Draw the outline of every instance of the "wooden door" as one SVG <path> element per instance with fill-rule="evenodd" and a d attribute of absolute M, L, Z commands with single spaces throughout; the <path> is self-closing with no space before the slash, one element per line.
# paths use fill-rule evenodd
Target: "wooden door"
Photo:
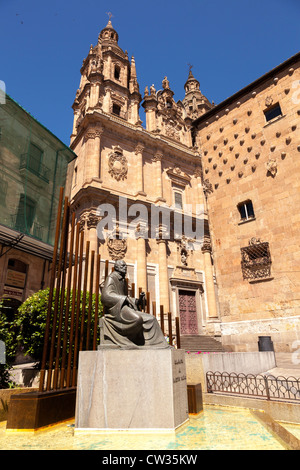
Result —
<path fill-rule="evenodd" d="M 198 324 L 196 304 L 196 299 L 195 292 L 191 291 L 179 290 L 179 307 L 180 315 L 181 335 L 198 335 Z"/>

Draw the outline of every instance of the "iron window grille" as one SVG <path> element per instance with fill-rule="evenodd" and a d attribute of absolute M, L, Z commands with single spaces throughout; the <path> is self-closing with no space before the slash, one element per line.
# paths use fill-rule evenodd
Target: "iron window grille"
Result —
<path fill-rule="evenodd" d="M 249 246 L 241 248 L 241 254 L 242 258 L 241 263 L 242 271 L 244 280 L 260 280 L 271 277 L 271 258 L 269 246 L 269 242 L 262 242 L 254 238 L 249 241 Z"/>

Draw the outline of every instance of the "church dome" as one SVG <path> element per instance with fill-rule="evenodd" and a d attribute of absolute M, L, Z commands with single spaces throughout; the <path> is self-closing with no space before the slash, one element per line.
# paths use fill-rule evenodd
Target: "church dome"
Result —
<path fill-rule="evenodd" d="M 99 39 L 100 37 L 102 41 L 116 42 L 117 44 L 118 42 L 119 37 L 118 34 L 113 27 L 110 18 L 108 22 L 108 23 L 104 29 L 100 32 Z"/>
<path fill-rule="evenodd" d="M 199 90 L 200 92 L 200 84 L 198 80 L 194 77 L 192 72 L 191 69 L 190 69 L 188 78 L 184 86 L 186 93 L 196 91 L 194 90 Z"/>

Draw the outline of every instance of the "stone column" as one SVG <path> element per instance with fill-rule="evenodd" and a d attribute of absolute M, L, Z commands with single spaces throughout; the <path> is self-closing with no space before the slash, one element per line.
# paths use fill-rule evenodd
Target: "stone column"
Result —
<path fill-rule="evenodd" d="M 92 108 L 97 107 L 99 99 L 99 94 L 100 84 L 98 81 L 94 81 L 91 83 L 90 100 L 90 107 Z"/>
<path fill-rule="evenodd" d="M 157 100 L 155 94 L 145 94 L 144 99 L 144 101 L 142 105 L 144 107 L 146 116 L 146 130 L 150 132 L 152 132 L 156 130 L 156 118 Z"/>
<path fill-rule="evenodd" d="M 86 220 L 88 235 L 88 239 L 90 242 L 90 256 L 92 251 L 96 252 L 95 253 L 94 264 L 94 269 L 93 288 L 93 292 L 95 292 L 95 288 L 100 288 L 96 286 L 96 261 L 98 253 L 99 246 L 97 234 L 97 225 L 100 220 L 100 216 L 97 216 L 95 212 L 94 213 L 93 211 L 88 214 L 87 221 Z M 88 276 L 88 287 L 90 284 L 90 275 L 91 273 L 89 271 Z"/>
<path fill-rule="evenodd" d="M 159 275 L 160 297 L 160 305 L 163 305 L 165 314 L 170 312 L 169 291 L 168 265 L 167 260 L 167 240 L 161 239 L 157 239 L 158 248 L 159 270 Z"/>
<path fill-rule="evenodd" d="M 139 99 L 137 98 L 131 98 L 130 105 L 130 117 L 129 122 L 135 125 L 139 124 L 140 120 L 139 115 Z"/>
<path fill-rule="evenodd" d="M 143 292 L 147 292 L 147 267 L 146 252 L 146 248 L 145 239 L 142 237 L 138 237 L 137 240 L 137 287 L 136 285 L 137 290 L 136 297 L 138 297 L 138 289 L 141 288 Z"/>
<path fill-rule="evenodd" d="M 110 107 L 111 105 L 111 101 L 110 92 L 111 92 L 110 88 L 106 87 L 104 91 L 103 104 L 103 111 L 107 113 L 110 113 L 111 111 Z"/>
<path fill-rule="evenodd" d="M 147 292 L 148 285 L 147 284 L 147 266 L 146 243 L 146 239 L 148 235 L 148 223 L 144 220 L 140 220 L 136 228 L 134 235 L 136 239 L 137 247 L 137 276 L 136 295 L 137 297 L 139 288 L 142 288 L 142 292 Z"/>
<path fill-rule="evenodd" d="M 135 149 L 136 160 L 137 174 L 137 187 L 136 185 L 137 190 L 137 194 L 146 195 L 144 191 L 144 185 L 143 164 L 143 152 L 144 148 L 143 144 L 139 143 L 138 144 Z"/>
<path fill-rule="evenodd" d="M 100 178 L 100 152 L 101 136 L 103 132 L 103 128 L 99 126 L 93 127 L 87 130 L 85 137 L 85 144 L 86 148 L 85 155 L 85 182 L 91 182 L 93 178 Z"/>
<path fill-rule="evenodd" d="M 202 247 L 202 251 L 204 258 L 205 282 L 206 288 L 206 292 L 208 308 L 208 317 L 212 319 L 218 318 L 217 303 L 216 305 L 215 287 L 213 273 L 213 269 L 211 259 L 211 253 L 212 249 L 211 247 L 211 243 L 209 239 L 205 239 Z"/>
<path fill-rule="evenodd" d="M 201 181 L 201 174 L 202 172 L 200 167 L 196 167 L 194 175 L 196 188 L 196 195 L 195 193 L 196 199 L 196 204 L 200 204 L 203 205 L 204 209 L 204 213 L 207 213 L 207 207 L 206 198 L 205 198 L 203 189 Z"/>
<path fill-rule="evenodd" d="M 162 173 L 162 163 L 163 154 L 160 152 L 156 152 L 156 153 L 153 158 L 153 160 L 155 163 L 156 167 L 155 171 L 156 181 L 156 202 L 159 201 L 164 201 L 165 203 L 165 199 L 163 197 Z"/>
<path fill-rule="evenodd" d="M 73 128 L 71 138 L 71 143 L 72 143 L 77 134 L 77 127 L 76 127 L 78 119 L 80 114 L 80 110 L 78 109 L 74 109 L 74 115 L 73 124 Z"/>

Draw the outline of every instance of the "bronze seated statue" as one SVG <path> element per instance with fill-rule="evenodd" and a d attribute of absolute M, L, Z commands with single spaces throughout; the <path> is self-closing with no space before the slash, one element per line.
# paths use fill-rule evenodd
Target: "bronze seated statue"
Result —
<path fill-rule="evenodd" d="M 139 310 L 143 302 L 145 302 L 145 294 L 142 292 L 139 299 L 132 298 L 127 295 L 127 287 L 125 278 L 127 270 L 127 265 L 122 259 L 115 262 L 114 270 L 106 279 L 102 290 L 101 297 L 102 304 L 105 308 L 105 314 L 100 320 L 100 347 L 139 348 L 154 348 L 161 349 L 170 347 L 166 340 L 162 331 L 155 317 Z"/>

